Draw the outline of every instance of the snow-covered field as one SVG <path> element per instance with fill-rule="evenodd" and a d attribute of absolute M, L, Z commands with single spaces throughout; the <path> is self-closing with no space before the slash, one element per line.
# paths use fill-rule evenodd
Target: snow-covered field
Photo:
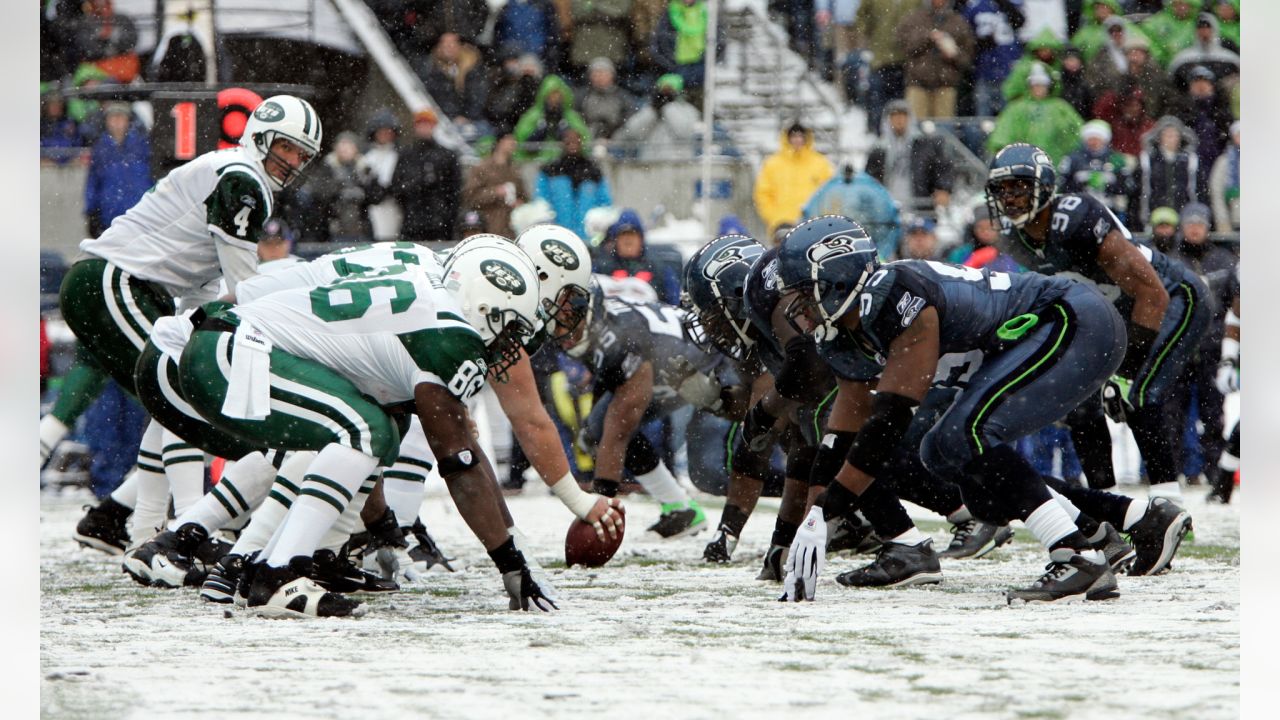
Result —
<path fill-rule="evenodd" d="M 555 499 L 538 492 L 508 499 L 511 509 L 563 596 L 563 611 L 553 615 L 509 613 L 497 572 L 440 490 L 429 495 L 423 514 L 440 545 L 468 566 L 455 574 L 438 573 L 398 594 L 373 598 L 370 613 L 360 620 L 270 621 L 201 603 L 194 592 L 139 588 L 106 556 L 78 547 L 68 538 L 87 495 L 45 495 L 41 502 L 41 715 L 51 718 L 258 717 L 560 717 L 601 711 L 615 717 L 710 718 L 736 717 L 1009 718 L 1227 718 L 1240 713 L 1239 507 L 1206 506 L 1203 488 L 1189 488 L 1187 504 L 1195 519 L 1195 541 L 1184 545 L 1169 575 L 1121 579 L 1121 599 L 1104 603 L 1008 608 L 1001 593 L 1040 574 L 1046 556 L 1020 529 L 1015 542 L 984 559 L 944 562 L 945 581 L 940 587 L 856 592 L 836 585 L 834 575 L 865 558 L 832 558 L 815 604 L 775 603 L 779 588 L 753 580 L 772 528 L 776 501 L 764 500 L 744 533 L 735 564 L 712 568 L 699 560 L 709 533 L 666 543 L 642 536 L 659 509 L 645 498 L 628 499 L 629 532 L 620 554 L 603 570 L 563 569 L 563 536 L 570 517 Z M 942 522 L 912 508 L 939 547 L 948 539 Z M 719 502 L 706 502 L 711 523 L 719 516 Z"/>

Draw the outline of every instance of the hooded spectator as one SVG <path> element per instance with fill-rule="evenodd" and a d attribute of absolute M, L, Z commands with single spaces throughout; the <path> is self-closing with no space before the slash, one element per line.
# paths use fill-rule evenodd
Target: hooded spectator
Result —
<path fill-rule="evenodd" d="M 616 70 L 609 58 L 599 57 L 592 60 L 588 68 L 588 85 L 576 95 L 576 107 L 586 123 L 593 137 L 609 139 L 624 123 L 635 109 L 636 100 L 616 83 Z"/>
<path fill-rule="evenodd" d="M 1178 53 L 1169 64 L 1168 72 L 1173 77 L 1175 87 L 1184 88 L 1188 85 L 1192 71 L 1198 67 L 1208 68 L 1218 80 L 1240 75 L 1240 58 L 1238 53 L 1225 48 L 1220 40 L 1218 21 L 1214 15 L 1209 13 L 1200 13 L 1195 26 L 1195 40 L 1194 44 Z"/>
<path fill-rule="evenodd" d="M 474 48 L 464 47 L 458 34 L 453 32 L 444 32 L 439 37 L 430 55 L 414 63 L 414 70 L 422 79 L 427 91 L 436 103 L 442 113 L 462 129 L 482 118 L 484 83 L 479 54 Z"/>
<path fill-rule="evenodd" d="M 1137 183 L 1134 177 L 1136 160 L 1114 150 L 1111 146 L 1112 135 L 1110 126 L 1104 121 L 1096 119 L 1085 123 L 1080 131 L 1081 145 L 1073 152 L 1061 161 L 1058 172 L 1062 192 L 1071 193 L 1086 193 L 1095 197 L 1110 209 L 1124 222 L 1131 203 L 1137 206 Z"/>
<path fill-rule="evenodd" d="M 901 244 L 900 255 L 901 259 L 916 260 L 941 260 L 941 255 L 936 231 L 936 223 L 931 219 L 923 217 L 915 217 L 907 223 Z"/>
<path fill-rule="evenodd" d="M 906 101 L 893 101 L 887 106 L 880 137 L 869 153 L 866 166 L 866 173 L 884 186 L 899 205 L 906 208 L 923 209 L 949 205 L 953 185 L 953 164 L 947 153 L 942 137 L 931 133 L 922 133 Z"/>
<path fill-rule="evenodd" d="M 1126 46 L 1130 37 L 1140 34 L 1140 29 L 1118 16 L 1111 16 L 1101 25 L 1102 35 L 1098 46 L 1088 49 L 1081 48 L 1081 56 L 1087 60 L 1085 79 L 1094 97 L 1098 97 L 1117 86 L 1121 77 L 1128 71 L 1128 58 Z"/>
<path fill-rule="evenodd" d="M 359 171 L 366 179 L 366 188 L 370 204 L 368 211 L 374 241 L 393 241 L 398 239 L 403 218 L 403 214 L 397 200 L 388 192 L 399 157 L 399 138 L 401 131 L 400 123 L 389 109 L 383 108 L 375 112 L 366 127 L 370 144 L 359 163 Z"/>
<path fill-rule="evenodd" d="M 489 72 L 483 114 L 497 136 L 512 132 L 521 116 L 534 105 L 541 79 L 540 62 L 522 63 L 520 51 L 515 45 L 506 44 L 498 52 L 499 64 Z"/>
<path fill-rule="evenodd" d="M 1027 94 L 1028 90 L 1028 77 L 1033 67 L 1037 64 L 1043 65 L 1051 74 L 1060 71 L 1060 56 L 1064 47 L 1063 43 L 1053 31 L 1047 28 L 1042 30 L 1026 44 L 1024 56 L 1016 62 L 1002 86 L 1002 90 L 1006 104 Z"/>
<path fill-rule="evenodd" d="M 348 131 L 338 134 L 331 151 L 308 175 L 307 183 L 311 189 L 322 218 L 324 240 L 345 245 L 369 242 L 373 236 L 367 208 L 368 196 L 361 167 L 362 159 L 359 147 L 359 136 Z"/>
<path fill-rule="evenodd" d="M 493 42 L 495 46 L 511 45 L 521 53 L 530 53 L 539 57 L 546 68 L 554 72 L 559 69 L 561 35 L 559 22 L 555 8 L 549 0 L 508 0 L 496 14 Z"/>
<path fill-rule="evenodd" d="M 782 222 L 793 224 L 801 217 L 803 205 L 816 190 L 834 174 L 831 162 L 814 148 L 813 131 L 796 121 L 780 136 L 780 149 L 765 160 L 757 177 L 753 192 L 753 198 L 757 212 L 765 224 L 770 235 Z"/>
<path fill-rule="evenodd" d="M 1168 206 L 1156 208 L 1152 211 L 1150 221 L 1151 244 L 1162 252 L 1167 254 L 1175 251 L 1178 241 L 1179 212 Z"/>
<path fill-rule="evenodd" d="M 135 205 L 153 184 L 150 147 L 147 136 L 132 123 L 132 114 L 128 105 L 120 102 L 112 102 L 105 105 L 105 130 L 92 147 L 89 167 L 84 190 L 84 205 L 90 237 L 97 237 L 119 216 Z"/>
<path fill-rule="evenodd" d="M 585 237 L 584 220 L 587 212 L 593 208 L 610 206 L 612 202 L 608 184 L 599 167 L 583 151 L 583 135 L 577 130 L 571 127 L 564 130 L 561 136 L 561 155 L 544 165 L 537 174 L 534 197 L 546 200 L 554 211 L 556 223 Z"/>
<path fill-rule="evenodd" d="M 1118 90 L 1108 91 L 1095 103 L 1093 115 L 1098 119 L 1107 122 L 1112 130 L 1112 147 L 1117 151 L 1136 157 L 1142 150 L 1142 139 L 1154 125 L 1155 120 L 1147 111 L 1146 95 L 1134 77 L 1124 77 Z"/>
<path fill-rule="evenodd" d="M 878 253 L 882 261 L 890 261 L 899 245 L 902 232 L 898 205 L 885 187 L 866 172 L 855 172 L 852 163 L 845 163 L 840 173 L 817 190 L 803 208 L 803 219 L 833 214 L 856 218 L 876 243 Z"/>
<path fill-rule="evenodd" d="M 1166 0 L 1164 9 L 1146 18 L 1140 26 L 1152 43 L 1151 52 L 1155 61 L 1162 66 L 1167 66 L 1172 58 L 1179 52 L 1193 45 L 1195 41 L 1195 27 L 1198 13 L 1202 5 L 1202 0 Z"/>
<path fill-rule="evenodd" d="M 680 292 L 678 276 L 672 268 L 659 266 L 648 256 L 643 225 L 639 216 L 634 210 L 627 208 L 622 211 L 617 221 L 609 228 L 593 262 L 594 272 L 618 279 L 634 277 L 643 281 L 653 287 L 660 301 L 670 304 L 678 304 Z"/>
<path fill-rule="evenodd" d="M 993 154 L 1008 144 L 1015 142 L 1025 142 L 1033 144 L 1045 150 L 1053 161 L 1058 162 L 1074 148 L 1083 121 L 1079 114 L 1063 99 L 1050 95 L 1053 81 L 1044 65 L 1035 64 L 1027 76 L 1030 94 L 1008 104 L 997 119 L 995 128 L 987 139 L 988 150 Z"/>
<path fill-rule="evenodd" d="M 590 132 L 584 120 L 573 107 L 574 94 L 568 84 L 559 76 L 549 75 L 542 81 L 533 106 L 521 116 L 514 129 L 514 135 L 520 147 L 517 153 L 517 159 L 537 158 L 544 161 L 557 156 L 558 152 L 556 145 L 557 139 L 568 129 L 574 129 L 583 141 L 590 141 Z"/>
<path fill-rule="evenodd" d="M 1219 30 L 1223 46 L 1229 50 L 1240 53 L 1240 38 L 1241 34 L 1239 20 L 1240 0 L 1216 0 L 1213 4 L 1213 11 L 1219 23 Z"/>
<path fill-rule="evenodd" d="M 1195 151 L 1195 137 L 1177 117 L 1165 116 L 1158 121 L 1144 140 L 1144 149 L 1139 157 L 1142 183 L 1141 207 L 1140 218 L 1149 223 L 1151 208 L 1167 206 L 1179 211 L 1189 203 L 1196 200 L 1196 179 L 1198 167 L 1198 158 Z"/>
<path fill-rule="evenodd" d="M 615 135 L 614 140 L 623 143 L 635 143 L 638 147 L 638 159 L 643 160 L 671 159 L 688 160 L 695 156 L 694 135 L 701 120 L 701 113 L 682 97 L 683 81 L 680 75 L 670 73 L 660 77 L 655 85 L 651 101 L 638 112 L 631 116 Z"/>
<path fill-rule="evenodd" d="M 969 0 L 961 11 L 970 24 L 975 34 L 975 52 L 973 102 L 975 115 L 984 117 L 997 115 L 1004 105 L 1004 99 L 1000 87 L 1022 54 L 1022 47 L 1014 32 L 1023 25 L 1024 17 L 1020 6 L 1011 0 Z"/>
<path fill-rule="evenodd" d="M 900 22 L 897 32 L 898 39 L 906 56 L 905 67 L 906 98 L 916 116 L 922 119 L 935 117 L 948 118 L 955 116 L 958 87 L 969 82 L 970 70 L 973 63 L 975 43 L 973 32 L 965 18 L 954 10 L 950 0 L 927 0 L 924 4 Z"/>
<path fill-rule="evenodd" d="M 478 211 L 485 231 L 511 238 L 516 235 L 511 226 L 511 213 L 516 206 L 528 202 L 530 198 L 519 170 L 512 162 L 517 143 L 511 134 L 505 134 L 498 139 L 490 155 L 468 171 L 461 197 L 462 206 Z"/>
<path fill-rule="evenodd" d="M 1221 233 L 1238 232 L 1240 225 L 1240 174 L 1241 170 L 1240 147 L 1240 121 L 1235 121 L 1230 128 L 1231 143 L 1214 163 L 1209 178 L 1209 195 L 1213 210 L 1216 230 Z"/>
<path fill-rule="evenodd" d="M 1217 89 L 1214 73 L 1206 68 L 1198 66 L 1189 73 L 1189 87 L 1180 107 L 1175 114 L 1196 135 L 1198 160 L 1197 197 L 1208 198 L 1208 177 L 1214 162 L 1227 147 L 1229 129 L 1234 120 L 1227 97 Z"/>
<path fill-rule="evenodd" d="M 414 115 L 414 142 L 401 153 L 393 175 L 390 191 L 403 209 L 404 217 L 400 235 L 403 240 L 420 243 L 453 241 L 458 211 L 458 202 L 462 181 L 458 157 L 454 152 L 440 145 L 433 137 L 438 123 L 436 113 L 425 108 Z"/>

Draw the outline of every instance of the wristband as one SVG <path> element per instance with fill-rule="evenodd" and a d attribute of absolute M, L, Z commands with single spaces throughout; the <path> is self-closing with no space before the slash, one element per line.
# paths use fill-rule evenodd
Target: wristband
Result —
<path fill-rule="evenodd" d="M 550 487 L 551 492 L 576 516 L 585 521 L 596 502 L 596 497 L 583 491 L 571 473 L 566 473 L 562 478 Z"/>
<path fill-rule="evenodd" d="M 501 574 L 519 570 L 526 566 L 526 562 L 523 556 L 516 547 L 514 538 L 509 536 L 507 540 L 501 545 L 488 553 Z"/>
<path fill-rule="evenodd" d="M 1131 380 L 1135 378 L 1145 362 L 1151 347 L 1157 336 L 1157 331 L 1138 325 L 1130 325 L 1128 329 L 1128 342 L 1124 359 L 1115 374 Z"/>

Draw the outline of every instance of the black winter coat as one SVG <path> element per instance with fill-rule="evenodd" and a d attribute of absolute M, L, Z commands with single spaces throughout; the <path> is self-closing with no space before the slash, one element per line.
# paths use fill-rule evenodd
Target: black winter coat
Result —
<path fill-rule="evenodd" d="M 453 239 L 462 182 L 461 171 L 457 155 L 431 139 L 419 139 L 400 153 L 388 190 L 403 210 L 401 239 L 412 242 L 445 241 Z"/>
<path fill-rule="evenodd" d="M 927 197 L 937 190 L 951 191 L 954 183 L 952 161 L 947 157 L 942 138 L 918 135 L 912 140 L 911 151 L 911 174 L 912 194 L 916 197 Z M 865 171 L 883 185 L 887 185 L 885 178 L 886 149 L 878 144 L 869 152 Z"/>

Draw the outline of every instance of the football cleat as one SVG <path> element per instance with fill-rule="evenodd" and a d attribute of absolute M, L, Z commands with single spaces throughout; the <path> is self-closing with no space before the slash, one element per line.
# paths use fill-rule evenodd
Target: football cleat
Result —
<path fill-rule="evenodd" d="M 1136 552 L 1136 557 L 1129 571 L 1130 575 L 1154 575 L 1166 570 L 1182 541 L 1192 527 L 1192 517 L 1181 507 L 1167 497 L 1152 497 L 1149 502 L 1146 514 L 1129 530 L 1130 540 Z"/>
<path fill-rule="evenodd" d="M 236 595 L 236 589 L 245 566 L 245 557 L 237 554 L 226 554 L 215 563 L 204 580 L 199 595 L 205 601 L 221 604 L 229 604 L 234 602 Z"/>
<path fill-rule="evenodd" d="M 1111 599 L 1119 596 L 1115 575 L 1106 562 L 1094 562 L 1084 557 L 1071 548 L 1060 548 L 1050 552 L 1051 561 L 1046 567 L 1046 572 L 1029 587 L 1007 591 L 1006 597 L 1009 604 L 1032 603 L 1050 603 L 1062 601 Z"/>
<path fill-rule="evenodd" d="M 663 539 L 672 539 L 699 533 L 706 526 L 706 519 L 704 511 L 695 500 L 691 499 L 684 503 L 663 503 L 662 508 L 662 514 L 658 520 L 646 530 L 657 534 Z"/>
<path fill-rule="evenodd" d="M 314 572 L 312 557 L 298 556 L 293 558 L 287 566 L 277 568 L 261 563 L 255 568 L 247 599 L 247 607 L 260 616 L 272 618 L 344 617 L 359 617 L 367 612 L 367 605 L 328 591 L 315 583 L 309 576 Z"/>
<path fill-rule="evenodd" d="M 71 537 L 80 545 L 101 551 L 110 555 L 122 555 L 127 548 L 130 538 L 127 526 L 128 517 L 132 514 L 132 510 L 107 496 L 97 506 L 85 506 L 86 513 L 77 524 Z"/>
<path fill-rule="evenodd" d="M 125 553 L 122 565 L 123 570 L 141 585 L 165 588 L 177 588 L 185 586 L 199 586 L 205 578 L 205 572 L 199 568 L 193 556 L 199 546 L 208 540 L 208 531 L 197 523 L 187 523 L 175 530 L 164 530 L 136 548 Z"/>
<path fill-rule="evenodd" d="M 871 526 L 855 513 L 851 513 L 828 521 L 827 536 L 827 553 L 833 553 L 850 550 L 857 554 L 876 552 L 882 545 L 882 541 Z"/>
<path fill-rule="evenodd" d="M 399 585 L 395 582 L 357 568 L 347 557 L 339 555 L 328 549 L 319 549 L 313 555 L 312 573 L 308 576 L 324 589 L 337 593 L 374 592 L 391 592 L 399 590 Z"/>
<path fill-rule="evenodd" d="M 432 566 L 439 565 L 449 572 L 456 571 L 449 563 L 456 559 L 447 557 L 432 538 L 419 517 L 414 523 L 405 537 L 409 544 L 408 555 L 413 562 L 414 569 L 420 574 L 425 574 Z"/>
<path fill-rule="evenodd" d="M 1136 557 L 1136 550 L 1126 542 L 1110 523 L 1104 522 L 1101 525 L 1106 535 L 1099 541 L 1092 544 L 1095 549 L 1102 551 L 1113 573 L 1123 573 Z"/>
<path fill-rule="evenodd" d="M 937 555 L 941 558 L 955 559 L 968 558 L 979 558 L 1010 541 L 1015 532 L 1006 525 L 998 526 L 975 519 L 969 519 L 952 525 L 952 539 L 948 547 Z"/>
<path fill-rule="evenodd" d="M 874 561 L 865 566 L 837 575 L 837 582 L 847 587 L 896 587 L 940 583 L 943 578 L 937 554 L 933 549 L 931 538 L 916 545 L 908 545 L 891 542 L 883 544 Z"/>
<path fill-rule="evenodd" d="M 790 547 L 781 545 L 771 545 L 764 557 L 762 568 L 755 580 L 762 581 L 769 581 L 777 583 L 782 583 L 787 575 L 783 569 Z"/>
<path fill-rule="evenodd" d="M 731 561 L 733 553 L 738 543 L 738 537 L 729 533 L 722 525 L 711 541 L 706 545 L 703 555 L 704 561 L 712 563 L 727 563 Z"/>

